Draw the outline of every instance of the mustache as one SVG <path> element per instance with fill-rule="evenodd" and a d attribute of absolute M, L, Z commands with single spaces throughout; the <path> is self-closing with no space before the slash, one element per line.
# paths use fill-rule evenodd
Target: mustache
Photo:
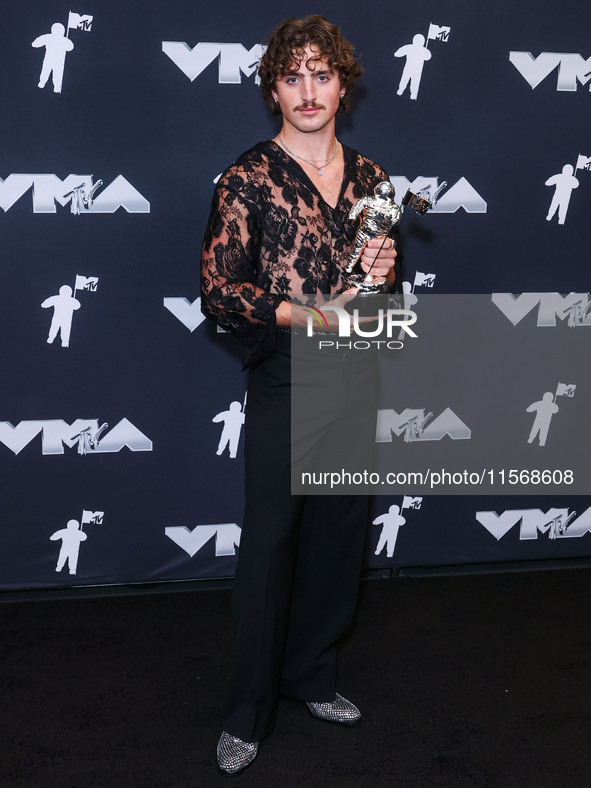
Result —
<path fill-rule="evenodd" d="M 294 109 L 297 111 L 307 109 L 316 109 L 325 110 L 326 108 L 325 106 L 314 101 L 310 102 L 305 102 Z"/>

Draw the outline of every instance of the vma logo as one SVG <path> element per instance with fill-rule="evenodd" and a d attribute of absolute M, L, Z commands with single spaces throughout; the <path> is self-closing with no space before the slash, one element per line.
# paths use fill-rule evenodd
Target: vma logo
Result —
<path fill-rule="evenodd" d="M 102 186 L 102 179 L 94 184 L 92 175 L 69 175 L 62 180 L 54 174 L 10 174 L 4 180 L 0 177 L 0 208 L 6 212 L 28 191 L 32 189 L 33 213 L 56 213 L 56 202 L 65 207 L 69 202 L 71 213 L 77 215 L 93 213 L 113 213 L 122 207 L 129 213 L 150 213 L 150 204 L 143 195 L 130 184 L 125 177 L 119 175 L 96 196 L 97 189 Z"/>
<path fill-rule="evenodd" d="M 197 297 L 193 303 L 184 297 L 165 297 L 163 300 L 163 306 L 168 310 L 187 328 L 192 332 L 204 322 L 206 318 L 201 309 L 201 297 Z"/>
<path fill-rule="evenodd" d="M 152 451 L 152 441 L 139 430 L 128 420 L 124 418 L 109 431 L 107 422 L 100 425 L 98 419 L 77 419 L 71 425 L 63 420 L 21 421 L 15 428 L 10 421 L 0 422 L 0 442 L 15 454 L 19 453 L 40 434 L 42 435 L 42 455 L 64 454 L 64 444 L 70 448 L 77 447 L 77 453 L 81 455 L 119 452 L 124 446 L 133 451 Z"/>
<path fill-rule="evenodd" d="M 249 51 L 241 43 L 215 43 L 201 42 L 191 49 L 185 42 L 162 41 L 162 50 L 192 82 L 214 61 L 218 61 L 218 83 L 223 84 L 241 84 L 243 74 L 248 77 L 255 73 L 255 83 L 260 84 L 257 70 L 259 62 L 266 49 L 262 44 L 255 44 Z"/>
<path fill-rule="evenodd" d="M 165 527 L 165 534 L 180 547 L 192 557 L 211 539 L 215 537 L 215 556 L 235 556 L 235 548 L 240 545 L 241 529 L 236 523 L 223 523 L 221 524 L 209 524 L 196 526 L 192 531 L 185 526 Z"/>
<path fill-rule="evenodd" d="M 558 320 L 572 328 L 591 325 L 591 303 L 589 294 L 573 293 L 563 296 L 558 293 L 525 293 L 515 296 L 509 293 L 492 293 L 492 302 L 511 322 L 515 326 L 537 307 L 537 327 L 555 327 Z"/>
<path fill-rule="evenodd" d="M 510 51 L 509 60 L 534 90 L 554 69 L 558 69 L 557 80 L 557 91 L 576 92 L 579 84 L 586 85 L 591 78 L 591 57 L 586 59 L 577 53 L 563 53 L 543 52 L 538 57 L 534 57 L 531 52 L 519 51 Z"/>
<path fill-rule="evenodd" d="M 471 438 L 471 429 L 448 407 L 438 416 L 434 420 L 432 411 L 426 414 L 424 409 L 410 409 L 406 408 L 399 414 L 395 409 L 379 409 L 377 418 L 376 443 L 392 442 L 392 435 L 400 436 L 404 434 L 404 442 L 408 443 L 412 442 L 441 440 L 446 435 L 455 440 L 466 440 Z"/>
<path fill-rule="evenodd" d="M 466 213 L 487 213 L 487 203 L 463 176 L 457 182 L 447 189 L 430 210 L 429 213 L 455 213 L 459 208 L 463 208 Z M 436 192 L 439 187 L 439 177 L 418 176 L 412 181 L 403 176 L 391 176 L 390 180 L 394 186 L 397 194 L 404 193 L 409 189 L 414 193 L 419 193 L 422 189 L 427 189 L 432 193 Z"/>
<path fill-rule="evenodd" d="M 576 519 L 576 511 L 570 512 L 568 508 L 552 508 L 545 512 L 539 509 L 525 510 L 507 510 L 499 515 L 493 511 L 476 512 L 476 520 L 482 525 L 498 540 L 505 536 L 513 527 L 519 524 L 519 537 L 520 541 L 538 539 L 538 533 L 547 533 L 550 540 L 569 538 L 580 538 L 591 531 L 591 506 Z"/>

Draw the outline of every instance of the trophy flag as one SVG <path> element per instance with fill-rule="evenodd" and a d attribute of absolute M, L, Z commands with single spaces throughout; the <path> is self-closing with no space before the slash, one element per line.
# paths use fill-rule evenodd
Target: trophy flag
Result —
<path fill-rule="evenodd" d="M 87 32 L 91 31 L 93 19 L 93 15 L 82 15 L 69 11 L 67 30 L 74 29 L 82 30 Z"/>

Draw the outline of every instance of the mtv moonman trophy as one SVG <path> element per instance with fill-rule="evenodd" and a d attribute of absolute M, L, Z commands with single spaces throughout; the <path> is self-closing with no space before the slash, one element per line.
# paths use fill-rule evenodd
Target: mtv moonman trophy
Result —
<path fill-rule="evenodd" d="M 388 293 L 388 285 L 386 277 L 372 276 L 371 269 L 366 273 L 362 268 L 360 262 L 361 254 L 366 242 L 373 238 L 384 236 L 384 244 L 391 229 L 399 223 L 401 215 L 401 207 L 394 202 L 395 190 L 390 181 L 382 181 L 375 188 L 375 196 L 361 198 L 353 207 L 347 219 L 352 220 L 364 213 L 354 241 L 353 248 L 346 267 L 344 279 L 348 287 L 357 287 L 359 296 Z M 435 204 L 440 193 L 446 185 L 445 181 L 431 196 L 429 186 L 415 194 L 408 190 L 401 204 L 415 209 L 420 215 L 424 215 Z"/>

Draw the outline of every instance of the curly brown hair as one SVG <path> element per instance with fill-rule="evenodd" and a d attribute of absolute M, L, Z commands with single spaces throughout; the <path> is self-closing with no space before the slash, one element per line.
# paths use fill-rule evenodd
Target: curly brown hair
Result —
<path fill-rule="evenodd" d="M 340 83 L 345 90 L 344 96 L 340 99 L 339 111 L 346 111 L 350 108 L 349 93 L 358 77 L 363 73 L 363 69 L 356 61 L 352 44 L 344 39 L 338 27 L 330 23 L 322 16 L 315 14 L 303 18 L 291 17 L 280 23 L 270 36 L 267 49 L 260 61 L 258 72 L 264 98 L 274 115 L 280 115 L 281 111 L 273 96 L 276 80 L 291 70 L 295 62 L 299 66 L 304 56 L 304 50 L 309 44 L 318 48 L 318 54 L 309 60 L 313 62 L 326 58 L 331 68 L 338 72 Z"/>

